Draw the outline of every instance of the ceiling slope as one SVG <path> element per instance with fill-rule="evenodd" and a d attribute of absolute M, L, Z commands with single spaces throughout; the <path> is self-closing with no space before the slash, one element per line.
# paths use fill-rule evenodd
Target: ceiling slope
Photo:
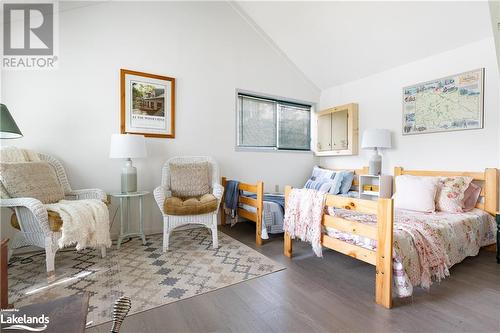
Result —
<path fill-rule="evenodd" d="M 314 84 L 323 89 L 357 79 L 492 36 L 490 13 L 487 1 L 459 2 L 349 2 L 345 1 L 333 2 L 267 2 L 252 2 L 238 1 L 237 5 L 283 52 Z"/>

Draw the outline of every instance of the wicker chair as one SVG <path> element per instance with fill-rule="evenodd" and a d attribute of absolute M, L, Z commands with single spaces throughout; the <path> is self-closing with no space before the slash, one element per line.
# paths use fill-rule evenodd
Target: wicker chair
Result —
<path fill-rule="evenodd" d="M 168 160 L 164 165 L 162 169 L 162 176 L 161 185 L 154 190 L 154 197 L 162 213 L 164 226 L 163 233 L 163 252 L 167 251 L 169 247 L 169 238 L 171 233 L 174 229 L 185 225 L 194 224 L 200 224 L 211 229 L 213 248 L 218 248 L 217 220 L 217 216 L 224 190 L 222 186 L 218 183 L 219 179 L 219 169 L 217 164 L 211 157 L 195 156 L 189 156 L 185 157 L 175 157 Z M 209 213 L 198 215 L 170 215 L 166 214 L 164 207 L 165 200 L 173 195 L 170 190 L 170 163 L 195 162 L 204 162 L 208 162 L 211 168 L 211 176 L 209 180 L 211 184 L 211 192 L 217 199 L 217 209 Z"/>
<path fill-rule="evenodd" d="M 13 209 L 16 215 L 11 219 L 20 230 L 15 236 L 11 244 L 11 250 L 23 246 L 29 245 L 44 248 L 46 253 L 46 261 L 47 273 L 49 277 L 55 275 L 55 264 L 54 266 L 55 255 L 58 249 L 58 241 L 62 234 L 60 230 L 54 230 L 54 224 L 49 222 L 49 213 L 42 203 L 42 202 L 34 198 L 12 198 L 0 200 L 0 207 Z M 65 198 L 69 200 L 90 199 L 99 199 L 105 201 L 107 197 L 105 191 L 98 189 L 92 189 L 72 190 L 69 183 L 64 169 L 61 162 L 49 155 L 38 153 L 40 159 L 49 163 L 54 169 L 65 194 Z M 104 259 L 106 253 L 106 249 L 103 245 L 101 248 L 101 254 Z"/>

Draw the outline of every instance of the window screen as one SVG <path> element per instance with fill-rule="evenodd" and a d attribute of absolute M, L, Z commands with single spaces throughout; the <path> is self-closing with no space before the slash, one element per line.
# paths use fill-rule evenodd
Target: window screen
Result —
<path fill-rule="evenodd" d="M 276 119 L 275 104 L 269 101 L 245 97 L 242 96 L 240 102 L 241 106 L 240 111 L 240 145 L 247 147 L 276 147 Z"/>
<path fill-rule="evenodd" d="M 311 106 L 291 103 L 277 100 L 242 94 L 238 94 L 238 123 L 237 146 L 242 147 L 293 150 L 310 150 L 310 118 Z"/>

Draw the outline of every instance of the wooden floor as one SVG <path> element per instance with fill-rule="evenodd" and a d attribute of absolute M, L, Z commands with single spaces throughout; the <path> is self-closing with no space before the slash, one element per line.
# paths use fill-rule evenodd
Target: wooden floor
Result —
<path fill-rule="evenodd" d="M 374 267 L 341 254 L 326 249 L 322 259 L 313 256 L 310 245 L 294 241 L 294 258 L 290 260 L 282 255 L 282 237 L 270 239 L 257 249 L 265 255 L 286 265 L 288 269 L 269 275 L 127 317 L 121 332 L 328 332 L 500 332 L 500 265 L 496 264 L 494 253 L 483 251 L 477 257 L 469 258 L 451 269 L 451 276 L 440 284 L 433 287 L 430 293 L 418 289 L 412 298 L 404 301 L 396 300 L 393 310 L 387 310 L 374 304 Z M 222 227 L 223 232 L 254 248 L 255 223 L 240 223 L 233 228 Z M 86 330 L 93 333 L 110 331 L 111 324 L 105 324 Z"/>

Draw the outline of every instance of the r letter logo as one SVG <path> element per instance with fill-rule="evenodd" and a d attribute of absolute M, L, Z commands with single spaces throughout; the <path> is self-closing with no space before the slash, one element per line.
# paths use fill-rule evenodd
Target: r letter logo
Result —
<path fill-rule="evenodd" d="M 57 60 L 55 38 L 57 30 L 56 27 L 57 12 L 55 3 L 3 3 L 3 48 L 2 69 L 54 69 Z"/>

